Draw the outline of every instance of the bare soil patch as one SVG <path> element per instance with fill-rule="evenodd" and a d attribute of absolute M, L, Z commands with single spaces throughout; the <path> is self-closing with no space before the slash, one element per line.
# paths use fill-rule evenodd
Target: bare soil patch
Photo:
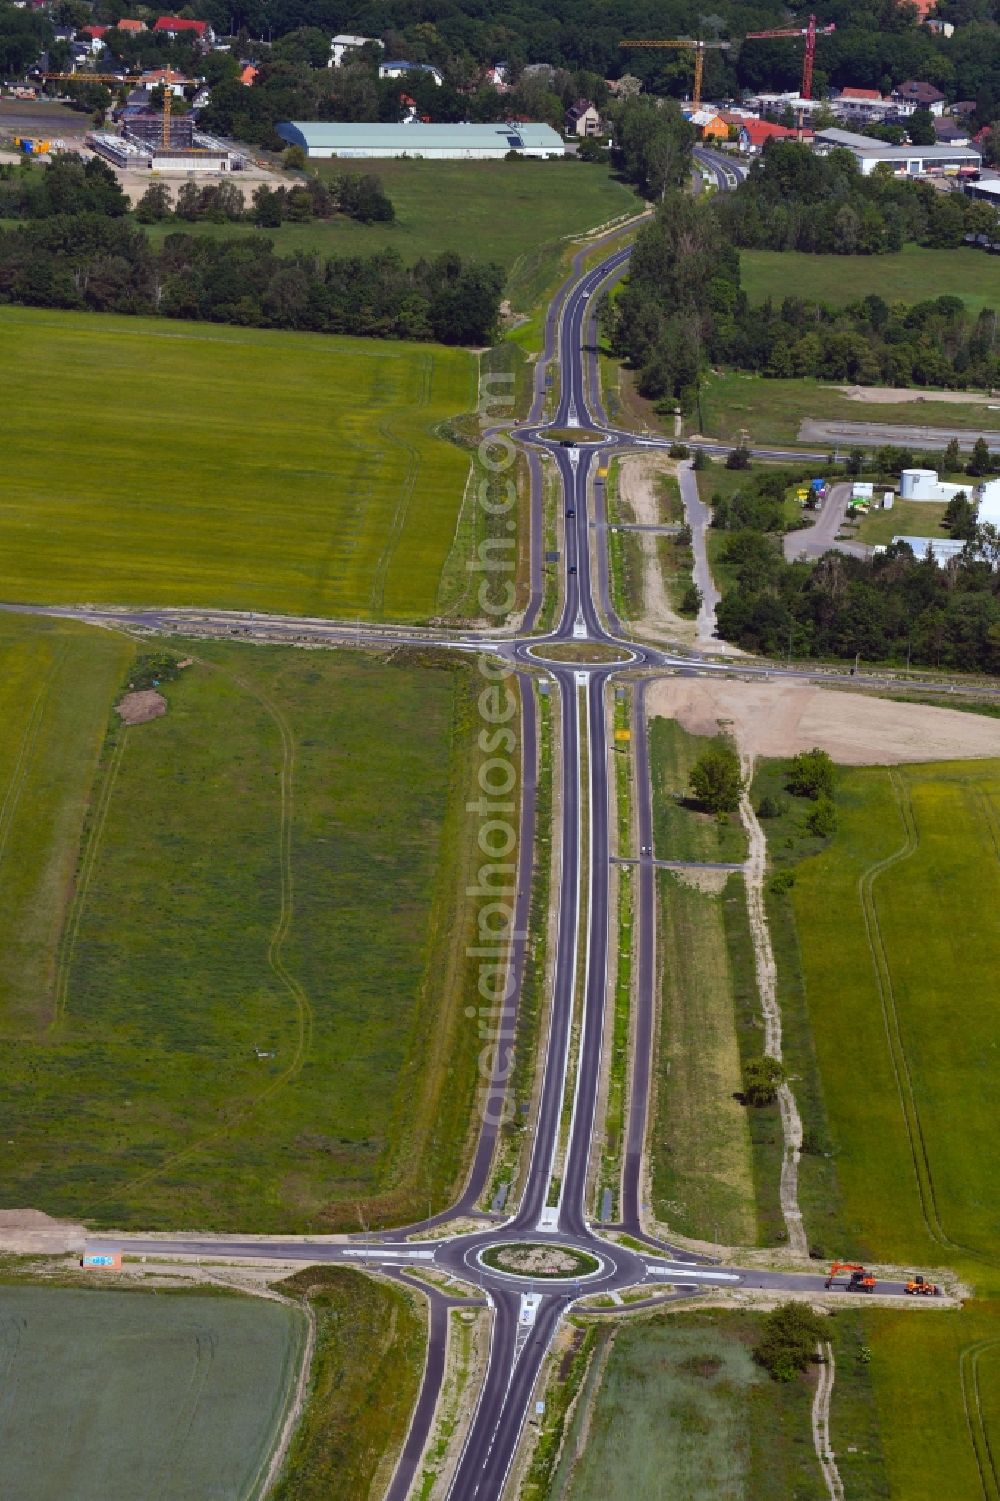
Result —
<path fill-rule="evenodd" d="M 649 714 L 676 718 L 690 734 L 714 735 L 721 725 L 730 730 L 748 758 L 787 756 L 818 746 L 844 765 L 862 765 L 994 757 L 1000 756 L 1000 721 L 935 706 L 905 703 L 802 684 L 762 683 L 677 678 L 652 683 L 648 690 Z"/>
<path fill-rule="evenodd" d="M 128 692 L 116 706 L 116 711 L 126 725 L 135 725 L 148 722 L 164 715 L 167 711 L 167 702 L 161 694 L 154 690 Z"/>
<path fill-rule="evenodd" d="M 86 1234 L 83 1226 L 74 1222 L 58 1220 L 39 1210 L 27 1208 L 23 1209 L 0 1210 L 0 1251 L 17 1254 L 39 1253 L 52 1255 L 81 1250 L 85 1242 Z"/>
<path fill-rule="evenodd" d="M 893 404 L 909 402 L 918 403 L 930 401 L 935 402 L 982 405 L 990 399 L 983 391 L 929 390 L 925 388 L 860 387 L 856 386 L 839 386 L 834 388 L 850 400 L 870 404 Z"/>

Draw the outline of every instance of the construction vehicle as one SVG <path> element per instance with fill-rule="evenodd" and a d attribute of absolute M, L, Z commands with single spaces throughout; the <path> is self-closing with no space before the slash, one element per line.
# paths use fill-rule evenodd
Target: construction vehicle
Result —
<path fill-rule="evenodd" d="M 803 28 L 779 28 L 747 33 L 744 40 L 794 38 L 805 37 L 805 50 L 800 94 L 803 99 L 808 100 L 812 98 L 812 90 L 816 43 L 816 35 L 831 35 L 836 29 L 834 22 L 818 29 L 815 15 L 810 15 L 807 26 Z"/>
<path fill-rule="evenodd" d="M 725 50 L 730 48 L 732 44 L 728 42 L 706 42 L 699 39 L 673 39 L 655 40 L 640 39 L 636 40 L 623 40 L 618 44 L 622 48 L 664 49 L 681 49 L 694 51 L 694 75 L 691 101 L 695 110 L 700 109 L 705 50 Z"/>
<path fill-rule="evenodd" d="M 828 1291 L 835 1286 L 838 1275 L 843 1272 L 851 1273 L 844 1285 L 844 1291 L 872 1293 L 876 1286 L 877 1279 L 860 1264 L 835 1261 L 825 1282 L 825 1287 Z"/>
<path fill-rule="evenodd" d="M 941 1296 L 941 1290 L 938 1285 L 926 1279 L 920 1274 L 916 1274 L 905 1284 L 905 1292 L 910 1295 L 923 1296 Z"/>

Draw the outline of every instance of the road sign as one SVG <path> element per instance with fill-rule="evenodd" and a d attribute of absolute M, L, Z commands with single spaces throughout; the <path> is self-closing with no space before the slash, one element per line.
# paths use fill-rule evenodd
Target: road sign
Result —
<path fill-rule="evenodd" d="M 85 1253 L 81 1263 L 82 1267 L 110 1270 L 119 1270 L 122 1265 L 122 1257 L 119 1251 L 103 1251 L 101 1252 Z"/>

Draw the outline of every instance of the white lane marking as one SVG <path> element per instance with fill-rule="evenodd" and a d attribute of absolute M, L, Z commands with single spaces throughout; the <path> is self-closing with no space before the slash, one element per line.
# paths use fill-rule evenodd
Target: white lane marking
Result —
<path fill-rule="evenodd" d="M 647 1273 L 652 1274 L 681 1271 L 685 1274 L 684 1280 L 695 1281 L 717 1281 L 740 1282 L 739 1275 L 730 1273 L 695 1270 L 692 1274 L 690 1269 L 681 1264 L 669 1262 L 658 1262 L 654 1263 L 646 1262 Z"/>

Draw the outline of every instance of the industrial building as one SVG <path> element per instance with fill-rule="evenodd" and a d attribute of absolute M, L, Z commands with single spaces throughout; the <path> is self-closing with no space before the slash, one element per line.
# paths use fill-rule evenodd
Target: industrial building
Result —
<path fill-rule="evenodd" d="M 948 503 L 958 494 L 963 492 L 977 504 L 977 519 L 980 524 L 986 523 L 1000 527 L 1000 479 L 985 480 L 978 484 L 941 482 L 935 470 L 913 468 L 902 470 L 900 478 L 900 499 L 905 500 Z"/>
<path fill-rule="evenodd" d="M 540 159 L 565 156 L 565 145 L 558 133 L 546 124 L 429 124 L 417 122 L 405 124 L 364 123 L 282 122 L 276 128 L 279 135 L 291 144 L 302 146 L 311 159 L 349 159 L 415 157 L 436 160 L 460 159 L 501 160 L 511 152 Z"/>
<path fill-rule="evenodd" d="M 820 154 L 826 154 L 835 149 L 846 149 L 854 156 L 863 175 L 870 175 L 878 165 L 887 164 L 895 173 L 916 176 L 932 173 L 957 175 L 961 172 L 978 171 L 983 163 L 981 153 L 973 147 L 939 144 L 924 146 L 892 146 L 870 137 L 832 127 L 819 129 L 815 132 L 814 149 Z"/>

